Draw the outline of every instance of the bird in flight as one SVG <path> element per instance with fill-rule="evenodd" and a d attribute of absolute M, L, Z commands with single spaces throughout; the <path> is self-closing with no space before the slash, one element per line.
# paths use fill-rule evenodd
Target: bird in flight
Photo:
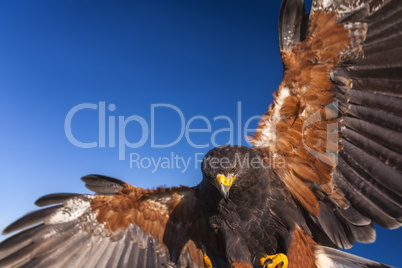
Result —
<path fill-rule="evenodd" d="M 280 51 L 284 69 L 283 79 L 274 95 L 274 101 L 263 116 L 252 139 L 253 148 L 228 145 L 214 148 L 205 155 L 201 166 L 202 180 L 196 187 L 158 188 L 154 190 L 138 188 L 115 178 L 99 175 L 89 175 L 82 178 L 87 188 L 94 191 L 95 195 L 66 193 L 52 194 L 39 198 L 35 203 L 43 209 L 30 213 L 5 228 L 4 234 L 19 232 L 0 243 L 0 267 L 269 267 L 388 267 L 382 264 L 342 252 L 337 248 L 350 248 L 355 241 L 372 242 L 375 238 L 374 222 L 389 229 L 401 227 L 402 221 L 402 4 L 399 0 L 313 0 L 310 14 L 305 14 L 303 0 L 283 0 L 280 13 L 279 30 Z"/>

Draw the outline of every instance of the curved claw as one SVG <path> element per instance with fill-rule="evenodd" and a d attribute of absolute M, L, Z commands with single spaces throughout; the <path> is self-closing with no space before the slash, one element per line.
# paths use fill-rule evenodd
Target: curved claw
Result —
<path fill-rule="evenodd" d="M 286 255 L 281 253 L 273 255 L 267 255 L 263 257 L 260 258 L 260 263 L 263 267 L 264 268 L 287 268 L 288 266 L 288 260 Z"/>
<path fill-rule="evenodd" d="M 204 267 L 207 268 L 213 268 L 212 265 L 212 263 L 210 259 L 206 254 L 203 258 L 204 262 Z"/>

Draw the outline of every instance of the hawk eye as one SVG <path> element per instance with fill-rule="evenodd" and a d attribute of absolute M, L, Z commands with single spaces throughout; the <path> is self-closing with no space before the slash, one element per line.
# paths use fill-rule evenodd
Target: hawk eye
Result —
<path fill-rule="evenodd" d="M 230 171 L 230 173 L 234 173 L 237 169 L 237 167 L 233 167 Z"/>

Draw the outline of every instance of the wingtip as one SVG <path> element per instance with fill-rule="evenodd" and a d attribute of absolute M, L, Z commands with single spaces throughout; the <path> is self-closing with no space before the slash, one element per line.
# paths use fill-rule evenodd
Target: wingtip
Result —
<path fill-rule="evenodd" d="M 319 266 L 320 267 L 361 267 L 384 268 L 392 268 L 392 266 L 368 259 L 358 256 L 351 254 L 347 252 L 336 249 L 323 246 L 318 246 L 315 253 Z"/>
<path fill-rule="evenodd" d="M 113 183 L 123 185 L 127 183 L 113 177 L 97 174 L 91 174 L 80 177 L 82 178 L 80 179 L 86 183 L 100 182 L 105 181 Z"/>
<path fill-rule="evenodd" d="M 305 12 L 305 5 L 304 0 L 283 0 L 281 5 L 279 23 L 279 41 L 280 51 L 289 51 L 301 40 L 303 25 L 301 24 L 306 23 L 303 19 Z"/>
<path fill-rule="evenodd" d="M 114 194 L 116 193 L 127 185 L 125 182 L 115 178 L 107 176 L 94 174 L 90 174 L 82 177 L 81 180 L 85 182 L 85 187 L 94 192 L 100 194 Z"/>
<path fill-rule="evenodd" d="M 89 175 L 82 176 L 81 179 L 82 181 L 86 183 L 86 182 L 91 181 L 98 178 L 102 176 L 103 175 L 95 174 L 87 174 Z"/>
<path fill-rule="evenodd" d="M 56 194 L 51 194 L 45 195 L 37 199 L 34 204 L 37 206 L 42 207 L 57 204 L 61 204 L 68 199 L 76 197 L 83 196 L 82 194 L 70 193 L 54 193 Z"/>
<path fill-rule="evenodd" d="M 3 235 L 6 235 L 23 229 L 27 227 L 35 225 L 41 222 L 47 217 L 63 206 L 64 205 L 56 205 L 49 207 L 45 208 L 31 212 L 18 219 L 9 225 L 2 231 Z"/>
<path fill-rule="evenodd" d="M 20 229 L 19 226 L 20 219 L 19 219 L 15 221 L 10 224 L 5 228 L 3 229 L 2 234 L 3 235 L 7 235 L 12 233 Z"/>
<path fill-rule="evenodd" d="M 8 226 L 9 227 L 8 225 L 6 228 L 2 230 L 2 235 L 6 235 L 10 233 L 8 230 Z"/>

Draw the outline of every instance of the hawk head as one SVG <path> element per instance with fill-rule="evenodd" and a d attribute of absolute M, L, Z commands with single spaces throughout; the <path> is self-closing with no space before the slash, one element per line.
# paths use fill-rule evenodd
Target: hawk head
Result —
<path fill-rule="evenodd" d="M 229 197 L 229 193 L 236 188 L 247 189 L 247 184 L 253 183 L 258 183 L 258 175 L 267 165 L 257 150 L 251 148 L 240 146 L 225 145 L 223 146 L 217 147 L 209 151 L 204 158 L 201 166 L 204 180 L 206 180 L 215 186 L 226 201 Z"/>

